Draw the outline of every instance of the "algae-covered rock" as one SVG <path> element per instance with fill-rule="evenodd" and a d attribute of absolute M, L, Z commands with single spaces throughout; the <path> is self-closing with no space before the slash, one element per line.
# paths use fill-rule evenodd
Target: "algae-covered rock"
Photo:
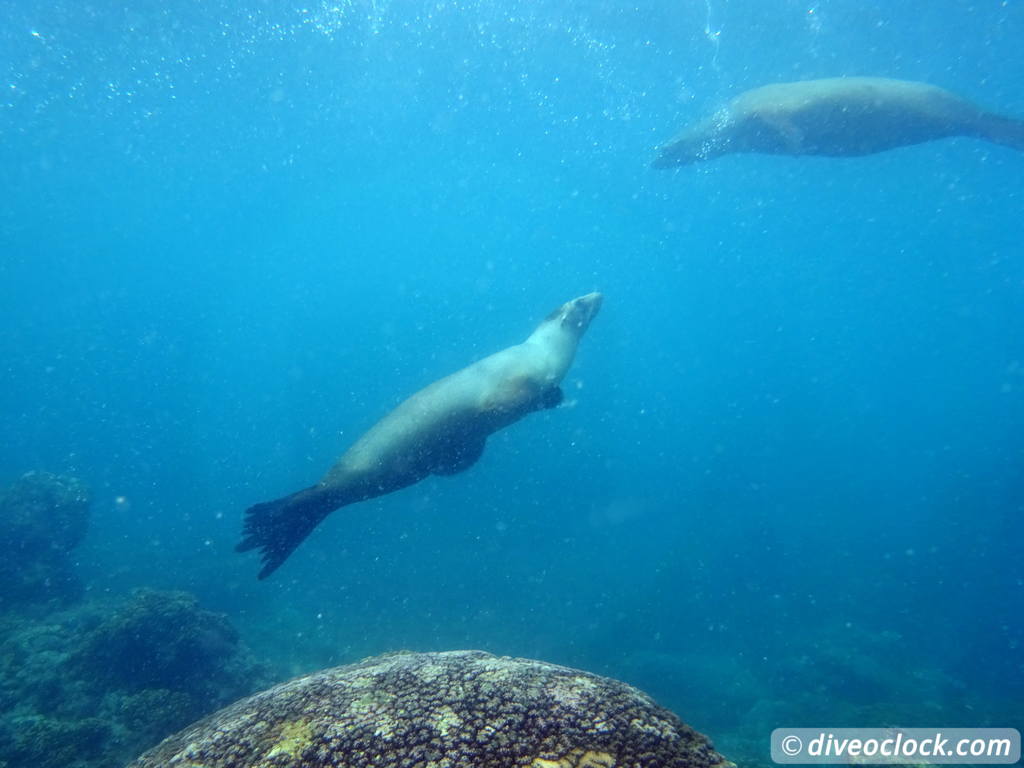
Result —
<path fill-rule="evenodd" d="M 195 597 L 187 593 L 141 589 L 134 592 L 131 598 L 84 636 L 71 661 L 75 669 L 95 680 L 101 687 L 139 690 L 148 688 L 182 690 L 203 694 L 207 685 L 223 675 L 225 662 L 238 652 L 238 633 L 224 616 L 200 608 Z"/>
<path fill-rule="evenodd" d="M 83 483 L 76 478 L 34 470 L 22 476 L 0 497 L 0 525 L 7 544 L 17 551 L 26 553 L 57 550 L 68 553 L 81 542 L 87 531 L 90 495 Z"/>
<path fill-rule="evenodd" d="M 128 768 L 246 768 L 258 766 L 343 766 L 349 768 L 603 768 L 723 768 L 730 765 L 705 738 L 641 692 L 621 682 L 564 667 L 523 659 L 500 658 L 476 650 L 439 653 L 394 653 L 301 677 L 241 700 L 169 738 L 133 762 Z"/>
<path fill-rule="evenodd" d="M 19 479 L 0 496 L 0 608 L 5 608 L 56 601 L 65 604 L 81 598 L 82 587 L 72 568 L 70 553 L 81 542 L 87 531 L 90 499 L 88 489 L 76 478 L 42 472 L 30 472 Z"/>
<path fill-rule="evenodd" d="M 14 765 L 26 765 L 35 768 L 65 768 L 87 764 L 89 760 L 100 756 L 111 729 L 109 723 L 97 718 L 86 718 L 75 720 L 30 715 L 15 718 L 0 725 L 0 748 L 7 759 Z"/>
<path fill-rule="evenodd" d="M 125 730 L 133 743 L 151 745 L 160 741 L 164 736 L 189 724 L 197 715 L 195 698 L 184 692 L 165 689 L 146 689 L 134 693 L 118 692 L 107 695 L 104 700 L 104 710 L 109 713 L 112 720 Z"/>
<path fill-rule="evenodd" d="M 0 768 L 117 768 L 164 737 L 224 705 L 266 685 L 269 671 L 254 661 L 224 617 L 201 608 L 193 597 L 184 593 L 141 591 L 126 599 L 88 600 L 38 619 L 22 612 L 0 614 Z"/>

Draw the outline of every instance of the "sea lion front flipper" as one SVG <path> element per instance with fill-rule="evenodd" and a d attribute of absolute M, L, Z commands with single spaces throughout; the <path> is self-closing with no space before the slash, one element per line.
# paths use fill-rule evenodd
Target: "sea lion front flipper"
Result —
<path fill-rule="evenodd" d="M 788 154 L 796 155 L 803 154 L 805 139 L 804 133 L 794 122 L 790 117 L 779 113 L 772 112 L 761 115 L 763 122 L 776 132 Z"/>
<path fill-rule="evenodd" d="M 469 440 L 449 445 L 445 451 L 439 453 L 431 469 L 432 474 L 443 475 L 454 475 L 466 470 L 475 464 L 484 452 L 487 439 L 483 438 L 478 440 Z"/>
<path fill-rule="evenodd" d="M 544 392 L 541 398 L 539 406 L 539 410 L 544 410 L 554 408 L 561 404 L 564 399 L 564 393 L 560 387 L 552 387 Z"/>

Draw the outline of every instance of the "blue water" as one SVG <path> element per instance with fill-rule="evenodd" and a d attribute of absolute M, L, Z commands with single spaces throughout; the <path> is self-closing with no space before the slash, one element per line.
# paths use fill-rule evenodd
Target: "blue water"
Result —
<path fill-rule="evenodd" d="M 1024 154 L 970 139 L 947 140 L 850 160 L 734 155 L 672 173 L 649 169 L 656 145 L 736 92 L 774 81 L 844 75 L 877 75 L 935 82 L 1006 114 L 1024 116 L 1024 5 L 1018 3 L 688 0 L 624 3 L 535 0 L 138 3 L 125 10 L 81 3 L 0 2 L 0 189 L 0 474 L 4 483 L 33 468 L 76 474 L 94 488 L 93 518 L 77 564 L 96 596 L 144 586 L 190 590 L 230 618 L 256 653 L 295 673 L 392 649 L 476 648 L 574 665 L 639 684 L 738 759 L 765 759 L 768 732 L 780 724 L 1018 726 L 1024 723 L 1024 313 Z M 535 415 L 495 436 L 477 467 L 334 513 L 268 582 L 256 582 L 256 558 L 234 554 L 244 508 L 312 484 L 355 437 L 416 388 L 524 337 L 557 304 L 594 289 L 606 296 L 565 384 L 569 406 Z"/>

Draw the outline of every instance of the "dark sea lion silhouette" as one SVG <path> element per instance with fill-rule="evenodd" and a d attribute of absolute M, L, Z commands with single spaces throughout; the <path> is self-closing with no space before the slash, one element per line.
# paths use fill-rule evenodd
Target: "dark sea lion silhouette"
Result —
<path fill-rule="evenodd" d="M 965 136 L 983 139 L 1024 151 L 1024 122 L 989 112 L 942 88 L 925 83 L 873 77 L 846 77 L 773 84 L 741 93 L 716 114 L 689 127 L 662 148 L 652 165 L 656 168 L 671 168 L 732 153 L 761 153 L 791 155 L 858 156 L 948 137 Z"/>
<path fill-rule="evenodd" d="M 563 399 L 559 384 L 573 362 L 578 343 L 602 305 L 602 294 L 591 293 L 569 301 L 552 312 L 523 343 L 504 349 L 428 386 L 398 405 L 360 438 L 340 458 L 318 484 L 275 501 L 255 505 L 246 510 L 243 537 L 236 551 L 260 550 L 263 566 L 258 578 L 268 577 L 328 514 L 337 508 L 400 490 L 433 474 L 452 475 L 470 468 L 483 453 L 487 437 L 532 412 L 556 406 Z"/>

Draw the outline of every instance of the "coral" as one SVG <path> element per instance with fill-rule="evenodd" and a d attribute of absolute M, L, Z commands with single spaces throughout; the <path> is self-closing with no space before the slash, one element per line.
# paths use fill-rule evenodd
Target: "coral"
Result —
<path fill-rule="evenodd" d="M 238 634 L 224 616 L 201 609 L 193 596 L 182 592 L 162 592 L 143 589 L 135 592 L 131 598 L 86 635 L 70 662 L 78 671 L 101 687 L 134 690 L 153 688 L 185 691 L 213 699 L 216 693 L 208 688 L 224 667 L 226 661 L 238 652 Z"/>
<path fill-rule="evenodd" d="M 65 605 L 81 598 L 82 587 L 72 568 L 70 553 L 83 539 L 87 530 L 90 498 L 86 487 L 78 479 L 41 472 L 30 472 L 17 481 L 0 497 L 0 539 L 3 549 L 0 559 L 0 608 L 9 608 L 55 601 Z"/>
<path fill-rule="evenodd" d="M 89 601 L 37 618 L 11 612 L 0 619 L 0 768 L 47 768 L 58 765 L 73 768 L 116 768 L 168 734 L 266 683 L 268 672 L 252 660 L 225 618 L 200 608 L 193 597 L 184 593 L 139 591 L 130 598 L 109 602 Z"/>
<path fill-rule="evenodd" d="M 32 471 L 0 494 L 0 768 L 116 768 L 170 733 L 266 683 L 268 671 L 253 661 L 226 617 L 200 608 L 195 597 L 181 592 L 138 591 L 126 600 L 82 600 L 84 589 L 73 569 L 72 553 L 88 532 L 89 493 L 79 479 Z"/>
<path fill-rule="evenodd" d="M 27 554 L 53 551 L 70 552 L 81 542 L 87 531 L 90 496 L 82 482 L 76 478 L 36 471 L 25 474 L 0 497 L 0 523 L 5 537 L 13 548 Z"/>
<path fill-rule="evenodd" d="M 0 624 L 0 712 L 16 705 L 23 709 L 51 712 L 65 708 L 68 702 L 67 691 L 68 681 L 61 675 L 61 665 L 67 655 L 66 651 L 71 638 L 59 624 L 52 621 L 36 622 L 8 616 Z"/>
<path fill-rule="evenodd" d="M 23 765 L 35 768 L 66 768 L 86 765 L 86 761 L 100 756 L 110 735 L 111 725 L 96 717 L 77 720 L 66 720 L 35 715 L 31 715 L 13 719 L 0 725 L 0 754 L 4 754 L 10 765 Z"/>
<path fill-rule="evenodd" d="M 558 666 L 522 659 L 499 658 L 477 650 L 439 653 L 394 653 L 301 677 L 240 701 L 171 737 L 130 764 L 129 768 L 166 768 L 198 765 L 215 768 L 243 765 L 344 765 L 350 768 L 444 765 L 454 768 L 615 768 L 725 768 L 732 765 L 703 737 L 638 690 L 617 681 Z"/>
<path fill-rule="evenodd" d="M 115 692 L 105 696 L 103 710 L 110 720 L 117 722 L 127 733 L 129 738 L 136 743 L 155 743 L 168 733 L 183 727 L 196 718 L 197 711 L 202 711 L 204 704 L 186 693 L 164 689 L 147 689 L 134 693 Z"/>

